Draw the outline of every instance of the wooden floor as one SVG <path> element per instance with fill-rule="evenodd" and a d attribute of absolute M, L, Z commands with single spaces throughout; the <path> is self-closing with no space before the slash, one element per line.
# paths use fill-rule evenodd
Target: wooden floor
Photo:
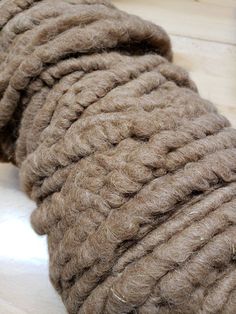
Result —
<path fill-rule="evenodd" d="M 163 27 L 171 36 L 174 53 L 174 62 L 182 66 L 189 71 L 191 76 L 197 84 L 201 95 L 215 103 L 221 113 L 227 116 L 231 122 L 236 128 L 236 0 L 114 0 L 113 3 L 124 10 L 150 20 Z"/>
<path fill-rule="evenodd" d="M 174 61 L 188 70 L 198 86 L 202 96 L 214 102 L 222 113 L 226 115 L 236 128 L 236 0 L 126 0 L 115 0 L 114 2 L 118 7 L 152 21 L 164 27 L 171 36 L 174 52 Z M 60 300 L 48 280 L 46 239 L 37 236 L 30 226 L 29 219 L 30 213 L 35 206 L 20 190 L 18 182 L 18 171 L 13 166 L 0 164 L 0 314 L 66 314 L 65 310 Z"/>

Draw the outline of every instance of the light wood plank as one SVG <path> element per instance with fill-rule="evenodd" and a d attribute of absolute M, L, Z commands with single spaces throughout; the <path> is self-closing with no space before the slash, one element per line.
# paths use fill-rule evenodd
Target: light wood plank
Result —
<path fill-rule="evenodd" d="M 8 302 L 4 300 L 0 299 L 0 308 L 4 313 L 5 314 L 29 314 L 29 312 L 22 311 L 22 310 L 16 307 Z"/>
<path fill-rule="evenodd" d="M 199 40 L 179 37 L 171 36 L 174 53 L 174 62 L 189 71 L 191 77 L 197 84 L 200 94 L 205 98 L 215 103 L 221 113 L 227 116 L 231 122 L 236 128 L 236 51 L 236 47 L 234 46 L 211 42 L 207 42 Z"/>
<path fill-rule="evenodd" d="M 211 4 L 221 6 L 227 7 L 236 8 L 236 0 L 190 0 L 192 1 L 196 1 L 198 2 Z"/>
<path fill-rule="evenodd" d="M 173 35 L 179 35 L 187 37 L 195 38 L 232 44 L 236 44 L 236 23 L 235 19 L 236 13 L 236 8 L 233 1 L 207 0 L 202 0 L 195 1 L 191 0 L 144 0 L 115 0 L 112 2 L 120 8 L 133 14 L 141 16 L 158 24 L 165 28 L 167 32 Z"/>

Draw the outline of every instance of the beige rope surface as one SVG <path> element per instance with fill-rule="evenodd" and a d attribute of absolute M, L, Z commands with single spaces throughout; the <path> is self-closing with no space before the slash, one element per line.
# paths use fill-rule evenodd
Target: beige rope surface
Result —
<path fill-rule="evenodd" d="M 68 1 L 58 0 L 31 1 L 27 0 L 1 0 L 0 5 L 0 156 L 2 161 L 11 161 L 19 167 L 22 187 L 38 205 L 32 216 L 32 225 L 39 234 L 47 234 L 50 259 L 50 278 L 70 313 L 141 313 L 190 313 L 236 313 L 236 132 L 225 118 L 218 114 L 214 106 L 199 96 L 195 86 L 185 71 L 171 63 L 171 50 L 169 38 L 160 27 L 120 11 L 105 1 L 79 0 Z"/>

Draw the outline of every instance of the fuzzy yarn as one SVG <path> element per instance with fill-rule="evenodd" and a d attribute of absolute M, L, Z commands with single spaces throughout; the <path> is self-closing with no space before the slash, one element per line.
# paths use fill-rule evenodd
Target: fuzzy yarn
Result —
<path fill-rule="evenodd" d="M 19 167 L 22 187 L 38 206 L 32 214 L 32 224 L 37 233 L 47 235 L 50 261 L 50 278 L 70 314 L 117 314 L 121 313 L 200 314 L 213 313 L 236 314 L 236 130 L 232 129 L 227 119 L 220 115 L 212 104 L 200 97 L 194 84 L 184 70 L 171 63 L 171 47 L 169 38 L 161 27 L 122 12 L 104 0 L 0 0 L 0 157 L 2 161 L 11 161 Z"/>

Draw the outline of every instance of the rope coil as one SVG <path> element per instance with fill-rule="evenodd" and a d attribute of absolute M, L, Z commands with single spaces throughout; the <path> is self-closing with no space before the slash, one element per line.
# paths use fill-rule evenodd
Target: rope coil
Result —
<path fill-rule="evenodd" d="M 32 225 L 38 234 L 47 234 L 50 262 L 50 278 L 70 314 L 114 313 L 166 313 L 197 314 L 213 313 L 232 314 L 236 312 L 236 267 L 235 263 L 236 239 L 236 130 L 232 129 L 227 119 L 220 115 L 212 104 L 199 96 L 195 85 L 183 69 L 171 63 L 172 55 L 169 37 L 161 27 L 120 11 L 106 1 L 78 0 L 69 1 L 63 0 L 3 0 L 0 4 L 0 160 L 14 162 L 20 169 L 21 186 L 37 204 L 37 209 L 31 214 Z"/>

